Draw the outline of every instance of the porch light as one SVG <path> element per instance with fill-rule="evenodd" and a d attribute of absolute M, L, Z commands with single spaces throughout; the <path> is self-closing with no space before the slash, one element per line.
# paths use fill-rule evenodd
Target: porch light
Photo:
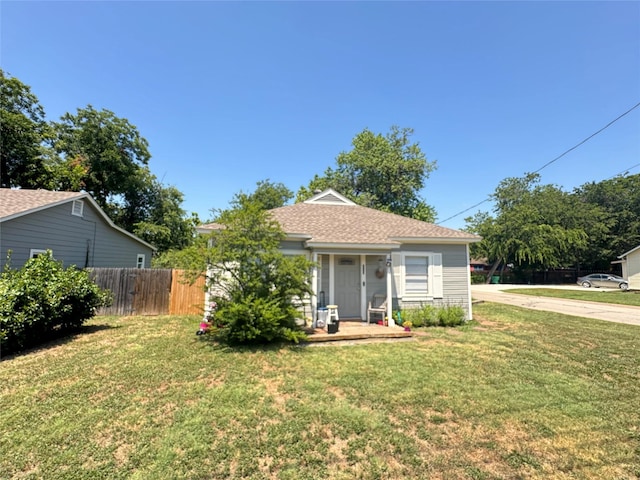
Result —
<path fill-rule="evenodd" d="M 386 260 L 386 265 L 387 267 L 391 267 L 392 263 L 391 256 L 389 255 Z"/>

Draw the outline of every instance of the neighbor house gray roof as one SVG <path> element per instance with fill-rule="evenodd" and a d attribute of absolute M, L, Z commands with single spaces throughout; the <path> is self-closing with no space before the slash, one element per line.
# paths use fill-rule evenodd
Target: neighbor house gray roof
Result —
<path fill-rule="evenodd" d="M 84 200 L 88 201 L 105 221 L 109 225 L 113 228 L 154 250 L 157 248 L 129 232 L 117 226 L 113 222 L 94 200 L 89 193 L 83 192 L 70 192 L 41 190 L 0 188 L 0 222 L 4 222 L 12 219 L 18 217 L 76 200 Z"/>
<path fill-rule="evenodd" d="M 357 205 L 346 199 L 336 192 L 330 189 L 305 202 L 278 208 L 268 211 L 278 222 L 289 237 L 300 237 L 305 239 L 309 245 L 325 245 L 329 244 L 387 246 L 399 245 L 403 243 L 467 243 L 479 241 L 480 237 L 469 233 Z M 220 228 L 219 224 L 208 224 L 199 228 L 201 232 Z M 345 200 L 336 202 L 336 198 Z"/>
<path fill-rule="evenodd" d="M 17 189 L 0 188 L 0 220 L 5 220 L 19 216 L 45 208 L 49 208 L 58 204 L 65 203 L 73 199 L 79 199 L 89 194 L 79 192 L 63 192 L 43 190 Z"/>

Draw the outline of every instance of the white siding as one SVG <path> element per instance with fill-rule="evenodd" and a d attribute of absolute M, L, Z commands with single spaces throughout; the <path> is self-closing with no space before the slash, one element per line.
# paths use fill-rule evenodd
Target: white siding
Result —
<path fill-rule="evenodd" d="M 629 288 L 635 290 L 640 290 L 640 250 L 636 250 L 627 256 L 627 269 L 629 285 Z"/>

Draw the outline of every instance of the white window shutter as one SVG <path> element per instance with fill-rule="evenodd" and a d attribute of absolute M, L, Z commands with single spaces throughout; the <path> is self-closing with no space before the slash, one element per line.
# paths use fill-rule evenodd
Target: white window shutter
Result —
<path fill-rule="evenodd" d="M 444 295 L 443 290 L 443 278 L 442 253 L 435 253 L 431 255 L 432 265 L 432 269 L 431 273 L 432 277 L 432 292 L 434 298 L 443 298 Z"/>
<path fill-rule="evenodd" d="M 392 296 L 395 298 L 402 298 L 404 291 L 404 276 L 403 274 L 404 268 L 402 260 L 402 254 L 398 253 L 392 253 L 391 256 L 392 261 L 393 283 L 393 292 Z"/>

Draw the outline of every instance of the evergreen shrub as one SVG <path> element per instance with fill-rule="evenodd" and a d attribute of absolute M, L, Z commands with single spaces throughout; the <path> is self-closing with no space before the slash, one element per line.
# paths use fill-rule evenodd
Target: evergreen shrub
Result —
<path fill-rule="evenodd" d="M 0 276 L 0 348 L 3 355 L 34 346 L 79 327 L 87 320 L 94 316 L 97 308 L 108 305 L 111 299 L 109 292 L 101 290 L 89 277 L 88 272 L 71 267 L 65 269 L 61 262 L 56 261 L 50 251 L 29 260 L 20 270 L 14 270 L 7 266 Z"/>

